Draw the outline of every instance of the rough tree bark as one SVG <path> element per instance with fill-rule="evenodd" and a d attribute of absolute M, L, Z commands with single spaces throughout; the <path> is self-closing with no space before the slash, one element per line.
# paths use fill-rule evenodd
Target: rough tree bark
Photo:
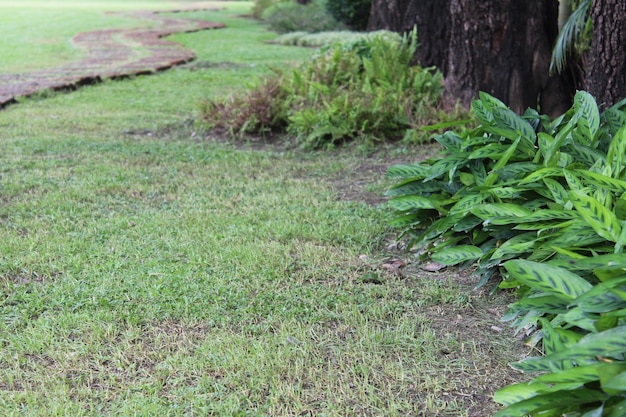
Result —
<path fill-rule="evenodd" d="M 592 94 L 603 108 L 607 107 L 626 97 L 626 3 L 622 0 L 594 0 L 592 5 L 591 16 L 593 23 L 593 35 L 591 47 L 585 58 L 585 73 L 584 86 L 586 90 Z"/>
<path fill-rule="evenodd" d="M 372 5 L 368 27 L 370 31 L 384 29 L 402 33 L 408 32 L 417 26 L 419 46 L 415 56 L 417 62 L 424 67 L 434 66 L 440 69 L 445 75 L 447 71 L 447 56 L 449 44 L 449 0 L 372 0 Z"/>
<path fill-rule="evenodd" d="M 515 111 L 521 113 L 528 107 L 537 108 L 539 104 L 543 112 L 555 115 L 567 109 L 567 103 L 562 102 L 563 97 L 555 98 L 557 93 L 541 94 L 548 84 L 551 47 L 557 33 L 558 2 L 554 0 L 450 0 L 450 49 L 448 55 L 448 71 L 445 81 L 449 104 L 458 99 L 467 107 L 479 91 L 485 91 L 501 99 Z M 557 78 L 550 80 L 551 88 L 560 82 Z M 539 103 L 540 97 L 547 99 Z"/>

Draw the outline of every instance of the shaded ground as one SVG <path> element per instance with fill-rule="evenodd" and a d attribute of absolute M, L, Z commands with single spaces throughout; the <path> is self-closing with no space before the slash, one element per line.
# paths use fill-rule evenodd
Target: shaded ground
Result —
<path fill-rule="evenodd" d="M 166 16 L 162 13 L 208 10 L 195 5 L 167 11 L 156 12 L 152 11 L 110 12 L 116 15 L 150 21 L 154 24 L 146 28 L 100 30 L 78 34 L 72 40 L 76 47 L 85 50 L 87 57 L 80 61 L 50 69 L 17 74 L 0 75 L 0 108 L 13 103 L 20 97 L 26 97 L 44 90 L 57 90 L 70 89 L 100 81 L 107 78 L 116 78 L 153 73 L 189 62 L 195 58 L 195 53 L 176 43 L 161 39 L 175 33 L 186 33 L 209 29 L 223 28 L 224 24 L 191 19 Z"/>

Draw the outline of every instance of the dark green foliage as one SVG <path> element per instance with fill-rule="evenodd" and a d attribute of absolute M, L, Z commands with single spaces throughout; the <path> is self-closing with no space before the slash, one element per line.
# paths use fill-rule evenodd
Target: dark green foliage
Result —
<path fill-rule="evenodd" d="M 266 10 L 276 4 L 281 3 L 293 1 L 294 0 L 255 0 L 254 5 L 252 10 L 252 14 L 256 19 L 261 19 Z"/>
<path fill-rule="evenodd" d="M 446 265 L 477 264 L 482 283 L 499 271 L 504 278 L 501 288 L 518 288 L 520 300 L 511 305 L 506 319 L 519 331 L 534 332 L 533 344 L 542 340 L 546 356 L 519 361 L 514 367 L 523 371 L 545 373 L 529 383 L 510 386 L 497 392 L 495 399 L 507 407 L 496 416 L 556 415 L 622 416 L 626 404 L 626 256 L 623 252 L 626 235 L 626 128 L 623 123 L 625 99 L 600 115 L 596 102 L 587 92 L 577 92 L 572 109 L 554 121 L 531 110 L 520 118 L 498 100 L 484 93 L 473 104 L 474 113 L 481 125 L 463 135 L 447 132 L 436 137 L 446 150 L 441 158 L 417 164 L 390 167 L 389 174 L 400 181 L 390 190 L 395 225 L 429 256 Z"/>
<path fill-rule="evenodd" d="M 212 127 L 226 126 L 235 133 L 256 132 L 266 130 L 287 128 L 300 146 L 307 148 L 331 147 L 349 140 L 402 139 L 409 128 L 429 123 L 440 118 L 443 113 L 437 108 L 442 90 L 442 76 L 434 70 L 411 66 L 410 62 L 416 45 L 416 35 L 402 38 L 397 35 L 383 32 L 373 36 L 321 48 L 311 60 L 290 74 L 279 74 L 259 87 L 257 91 L 221 102 L 208 102 L 203 110 L 203 117 L 206 124 Z"/>
<path fill-rule="evenodd" d="M 354 30 L 360 31 L 366 29 L 368 24 L 371 7 L 371 0 L 327 0 L 326 5 L 327 10 L 339 21 L 344 23 Z"/>
<path fill-rule="evenodd" d="M 318 148 L 343 142 L 347 139 L 372 137 L 394 139 L 402 138 L 408 128 L 429 118 L 441 95 L 441 76 L 438 72 L 411 66 L 410 62 L 416 43 L 415 39 L 405 38 L 401 40 L 385 35 L 334 45 L 321 49 L 315 58 L 301 71 L 295 72 L 290 86 L 293 97 L 294 110 L 290 117 L 289 132 L 295 135 L 300 143 L 309 148 Z"/>
<path fill-rule="evenodd" d="M 336 20 L 326 10 L 323 4 L 319 2 L 312 2 L 304 5 L 291 1 L 278 3 L 268 8 L 263 14 L 263 18 L 269 25 L 271 29 L 279 33 L 286 33 L 300 31 L 312 33 L 327 31 L 339 30 L 346 27 Z"/>
<path fill-rule="evenodd" d="M 624 152 L 626 140 L 624 129 L 617 131 L 598 110 L 593 98 L 588 93 L 578 92 L 573 108 L 554 122 L 530 110 L 522 117 L 516 115 L 496 99 L 484 93 L 473 104 L 474 113 L 482 125 L 461 135 L 449 131 L 436 137 L 446 150 L 442 158 L 415 165 L 392 167 L 389 173 L 401 181 L 389 190 L 393 201 L 415 195 L 428 199 L 437 211 L 415 208 L 395 212 L 407 224 L 402 232 L 412 238 L 412 245 L 427 248 L 425 256 L 430 256 L 445 248 L 441 241 L 459 239 L 458 244 L 481 247 L 484 253 L 474 259 L 479 262 L 479 273 L 486 274 L 508 259 L 526 257 L 533 261 L 559 257 L 554 247 L 564 248 L 574 243 L 581 252 L 599 251 L 606 252 L 607 241 L 617 249 L 623 246 L 621 221 L 613 211 L 617 208 L 626 207 L 622 195 L 626 190 Z M 622 113 L 620 103 L 608 111 Z M 451 215 L 456 220 L 453 224 L 448 220 Z"/>

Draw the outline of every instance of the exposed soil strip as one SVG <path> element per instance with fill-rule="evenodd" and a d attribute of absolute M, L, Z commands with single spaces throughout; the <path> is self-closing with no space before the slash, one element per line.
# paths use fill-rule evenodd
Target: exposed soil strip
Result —
<path fill-rule="evenodd" d="M 77 47 L 85 50 L 88 54 L 85 59 L 50 69 L 16 74 L 0 74 L 0 109 L 15 102 L 18 97 L 25 97 L 46 89 L 56 90 L 73 89 L 82 85 L 91 84 L 109 78 L 115 79 L 128 76 L 149 74 L 183 64 L 195 59 L 195 54 L 178 43 L 167 41 L 161 38 L 176 33 L 186 33 L 209 29 L 223 28 L 225 24 L 159 15 L 165 13 L 210 10 L 210 8 L 200 8 L 196 6 L 177 10 L 161 11 L 110 12 L 109 14 L 147 20 L 155 23 L 151 26 L 142 28 L 101 30 L 97 31 L 80 33 L 73 38 L 73 42 Z"/>

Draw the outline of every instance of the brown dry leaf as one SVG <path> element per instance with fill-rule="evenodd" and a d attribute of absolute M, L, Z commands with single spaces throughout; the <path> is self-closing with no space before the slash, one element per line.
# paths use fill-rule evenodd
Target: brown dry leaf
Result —
<path fill-rule="evenodd" d="M 447 267 L 445 266 L 447 265 L 439 264 L 441 263 L 431 261 L 421 267 L 424 271 L 431 272 L 437 272 Z"/>
<path fill-rule="evenodd" d="M 394 264 L 390 263 L 385 263 L 381 265 L 383 269 L 384 269 L 389 272 L 398 277 L 402 277 L 402 273 L 398 266 Z"/>

